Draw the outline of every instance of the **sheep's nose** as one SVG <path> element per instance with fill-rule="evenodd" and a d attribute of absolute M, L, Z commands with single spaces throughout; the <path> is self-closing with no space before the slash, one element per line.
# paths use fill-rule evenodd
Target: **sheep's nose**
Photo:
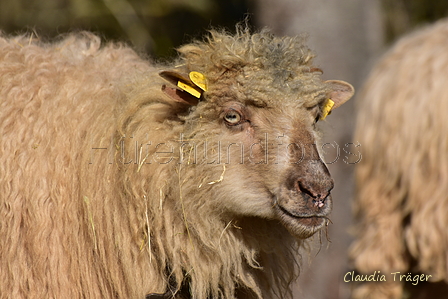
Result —
<path fill-rule="evenodd" d="M 305 193 L 312 197 L 315 206 L 320 208 L 324 206 L 326 197 L 327 198 L 334 186 L 333 180 L 329 178 L 325 178 L 321 180 L 312 181 L 302 180 L 298 180 L 296 186 L 299 192 Z"/>

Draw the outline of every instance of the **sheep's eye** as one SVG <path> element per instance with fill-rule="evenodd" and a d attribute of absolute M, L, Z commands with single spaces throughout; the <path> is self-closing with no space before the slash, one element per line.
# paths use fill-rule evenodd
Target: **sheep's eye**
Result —
<path fill-rule="evenodd" d="M 230 110 L 225 114 L 224 119 L 227 123 L 227 124 L 232 125 L 236 125 L 240 123 L 242 119 L 242 118 L 241 114 L 234 110 Z"/>

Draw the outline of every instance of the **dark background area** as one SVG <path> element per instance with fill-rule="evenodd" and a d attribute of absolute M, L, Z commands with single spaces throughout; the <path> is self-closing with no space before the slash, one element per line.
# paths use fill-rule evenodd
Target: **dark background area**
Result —
<path fill-rule="evenodd" d="M 158 58 L 166 58 L 175 54 L 174 48 L 195 38 L 201 37 L 208 28 L 215 27 L 233 28 L 235 23 L 242 20 L 252 12 L 256 1 L 246 0 L 101 0 L 52 0 L 38 1 L 2 0 L 0 4 L 0 29 L 7 33 L 20 33 L 34 31 L 39 37 L 44 38 L 54 37 L 63 33 L 71 31 L 87 30 L 95 32 L 102 36 L 106 40 L 116 40 L 128 42 L 140 51 L 144 51 Z"/>
<path fill-rule="evenodd" d="M 145 51 L 156 57 L 168 57 L 174 55 L 174 48 L 194 38 L 202 36 L 204 31 L 212 26 L 233 29 L 236 22 L 241 21 L 248 17 L 249 22 L 256 27 L 265 22 L 258 14 L 260 8 L 265 9 L 280 10 L 297 6 L 307 6 L 311 1 L 299 0 L 295 1 L 237 0 L 48 0 L 42 1 L 20 0 L 1 0 L 0 5 L 0 28 L 3 32 L 15 34 L 32 31 L 44 38 L 53 37 L 69 31 L 88 30 L 98 33 L 107 40 L 117 40 L 129 42 L 140 50 Z M 371 0 L 381 6 L 384 35 L 384 41 L 388 43 L 393 42 L 397 37 L 419 25 L 434 21 L 447 15 L 448 7 L 448 1 L 432 0 Z M 284 17 L 272 21 L 284 31 L 293 24 L 287 24 L 291 17 L 291 12 L 285 9 Z M 265 2 L 270 2 L 272 6 L 266 9 Z M 353 5 L 363 0 L 354 0 Z"/>

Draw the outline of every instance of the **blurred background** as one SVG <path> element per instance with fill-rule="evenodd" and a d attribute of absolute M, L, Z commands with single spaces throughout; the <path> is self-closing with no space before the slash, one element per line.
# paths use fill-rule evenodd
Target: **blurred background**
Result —
<path fill-rule="evenodd" d="M 309 34 L 309 46 L 317 52 L 316 65 L 324 70 L 324 79 L 335 79 L 349 81 L 359 91 L 373 63 L 400 36 L 416 28 L 448 15 L 448 1 L 434 0 L 45 0 L 41 1 L 13 0 L 0 0 L 0 31 L 9 34 L 33 32 L 42 39 L 49 39 L 69 31 L 91 30 L 109 41 L 123 41 L 156 60 L 165 60 L 176 55 L 174 48 L 193 39 L 202 37 L 210 27 L 224 27 L 233 32 L 236 23 L 248 17 L 249 22 L 254 28 L 269 27 L 278 35 L 295 35 L 305 32 Z M 356 97 L 334 112 L 322 126 L 324 133 L 324 142 L 331 144 L 324 155 L 336 184 L 333 194 L 334 200 L 334 210 L 327 236 L 316 237 L 310 241 L 311 251 L 303 251 L 302 273 L 295 288 L 294 299 L 349 299 L 351 288 L 350 283 L 344 283 L 343 275 L 352 269 L 346 255 L 352 239 L 350 233 L 352 224 L 351 207 L 354 191 L 353 172 L 356 161 L 362 156 L 362 146 L 356 147 L 350 143 L 357 143 L 352 138 L 355 117 Z"/>

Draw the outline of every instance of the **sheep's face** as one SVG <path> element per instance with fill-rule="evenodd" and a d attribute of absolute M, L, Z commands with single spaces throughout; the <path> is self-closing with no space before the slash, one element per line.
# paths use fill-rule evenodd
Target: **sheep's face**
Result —
<path fill-rule="evenodd" d="M 228 183 L 223 184 L 220 191 L 230 196 L 221 201 L 225 208 L 235 213 L 279 220 L 293 234 L 301 238 L 306 238 L 312 235 L 327 223 L 327 218 L 332 208 L 332 202 L 330 192 L 333 187 L 333 181 L 325 165 L 320 158 L 316 144 L 315 123 L 319 116 L 320 109 L 319 104 L 314 107 L 302 108 L 285 106 L 281 107 L 258 107 L 252 103 L 229 101 L 222 106 L 218 119 L 223 132 L 220 137 L 222 143 L 227 145 L 229 161 L 227 168 Z"/>
<path fill-rule="evenodd" d="M 182 138 L 188 143 L 183 149 L 182 163 L 187 162 L 185 157 L 189 157 L 189 166 L 196 170 L 192 176 L 198 181 L 196 185 L 211 195 L 207 200 L 219 208 L 214 208 L 222 215 L 231 217 L 250 216 L 260 217 L 280 221 L 295 237 L 308 238 L 327 224 L 332 207 L 331 191 L 334 184 L 326 166 L 322 161 L 318 153 L 316 123 L 322 116 L 325 103 L 331 97 L 337 107 L 353 95 L 353 88 L 345 82 L 333 81 L 320 83 L 323 87 L 308 95 L 296 96 L 277 90 L 257 90 L 257 94 L 247 91 L 239 84 L 224 87 L 219 83 L 212 85 L 205 95 L 205 99 L 191 109 L 185 120 L 185 130 Z M 194 163 L 190 160 L 194 155 Z"/>

